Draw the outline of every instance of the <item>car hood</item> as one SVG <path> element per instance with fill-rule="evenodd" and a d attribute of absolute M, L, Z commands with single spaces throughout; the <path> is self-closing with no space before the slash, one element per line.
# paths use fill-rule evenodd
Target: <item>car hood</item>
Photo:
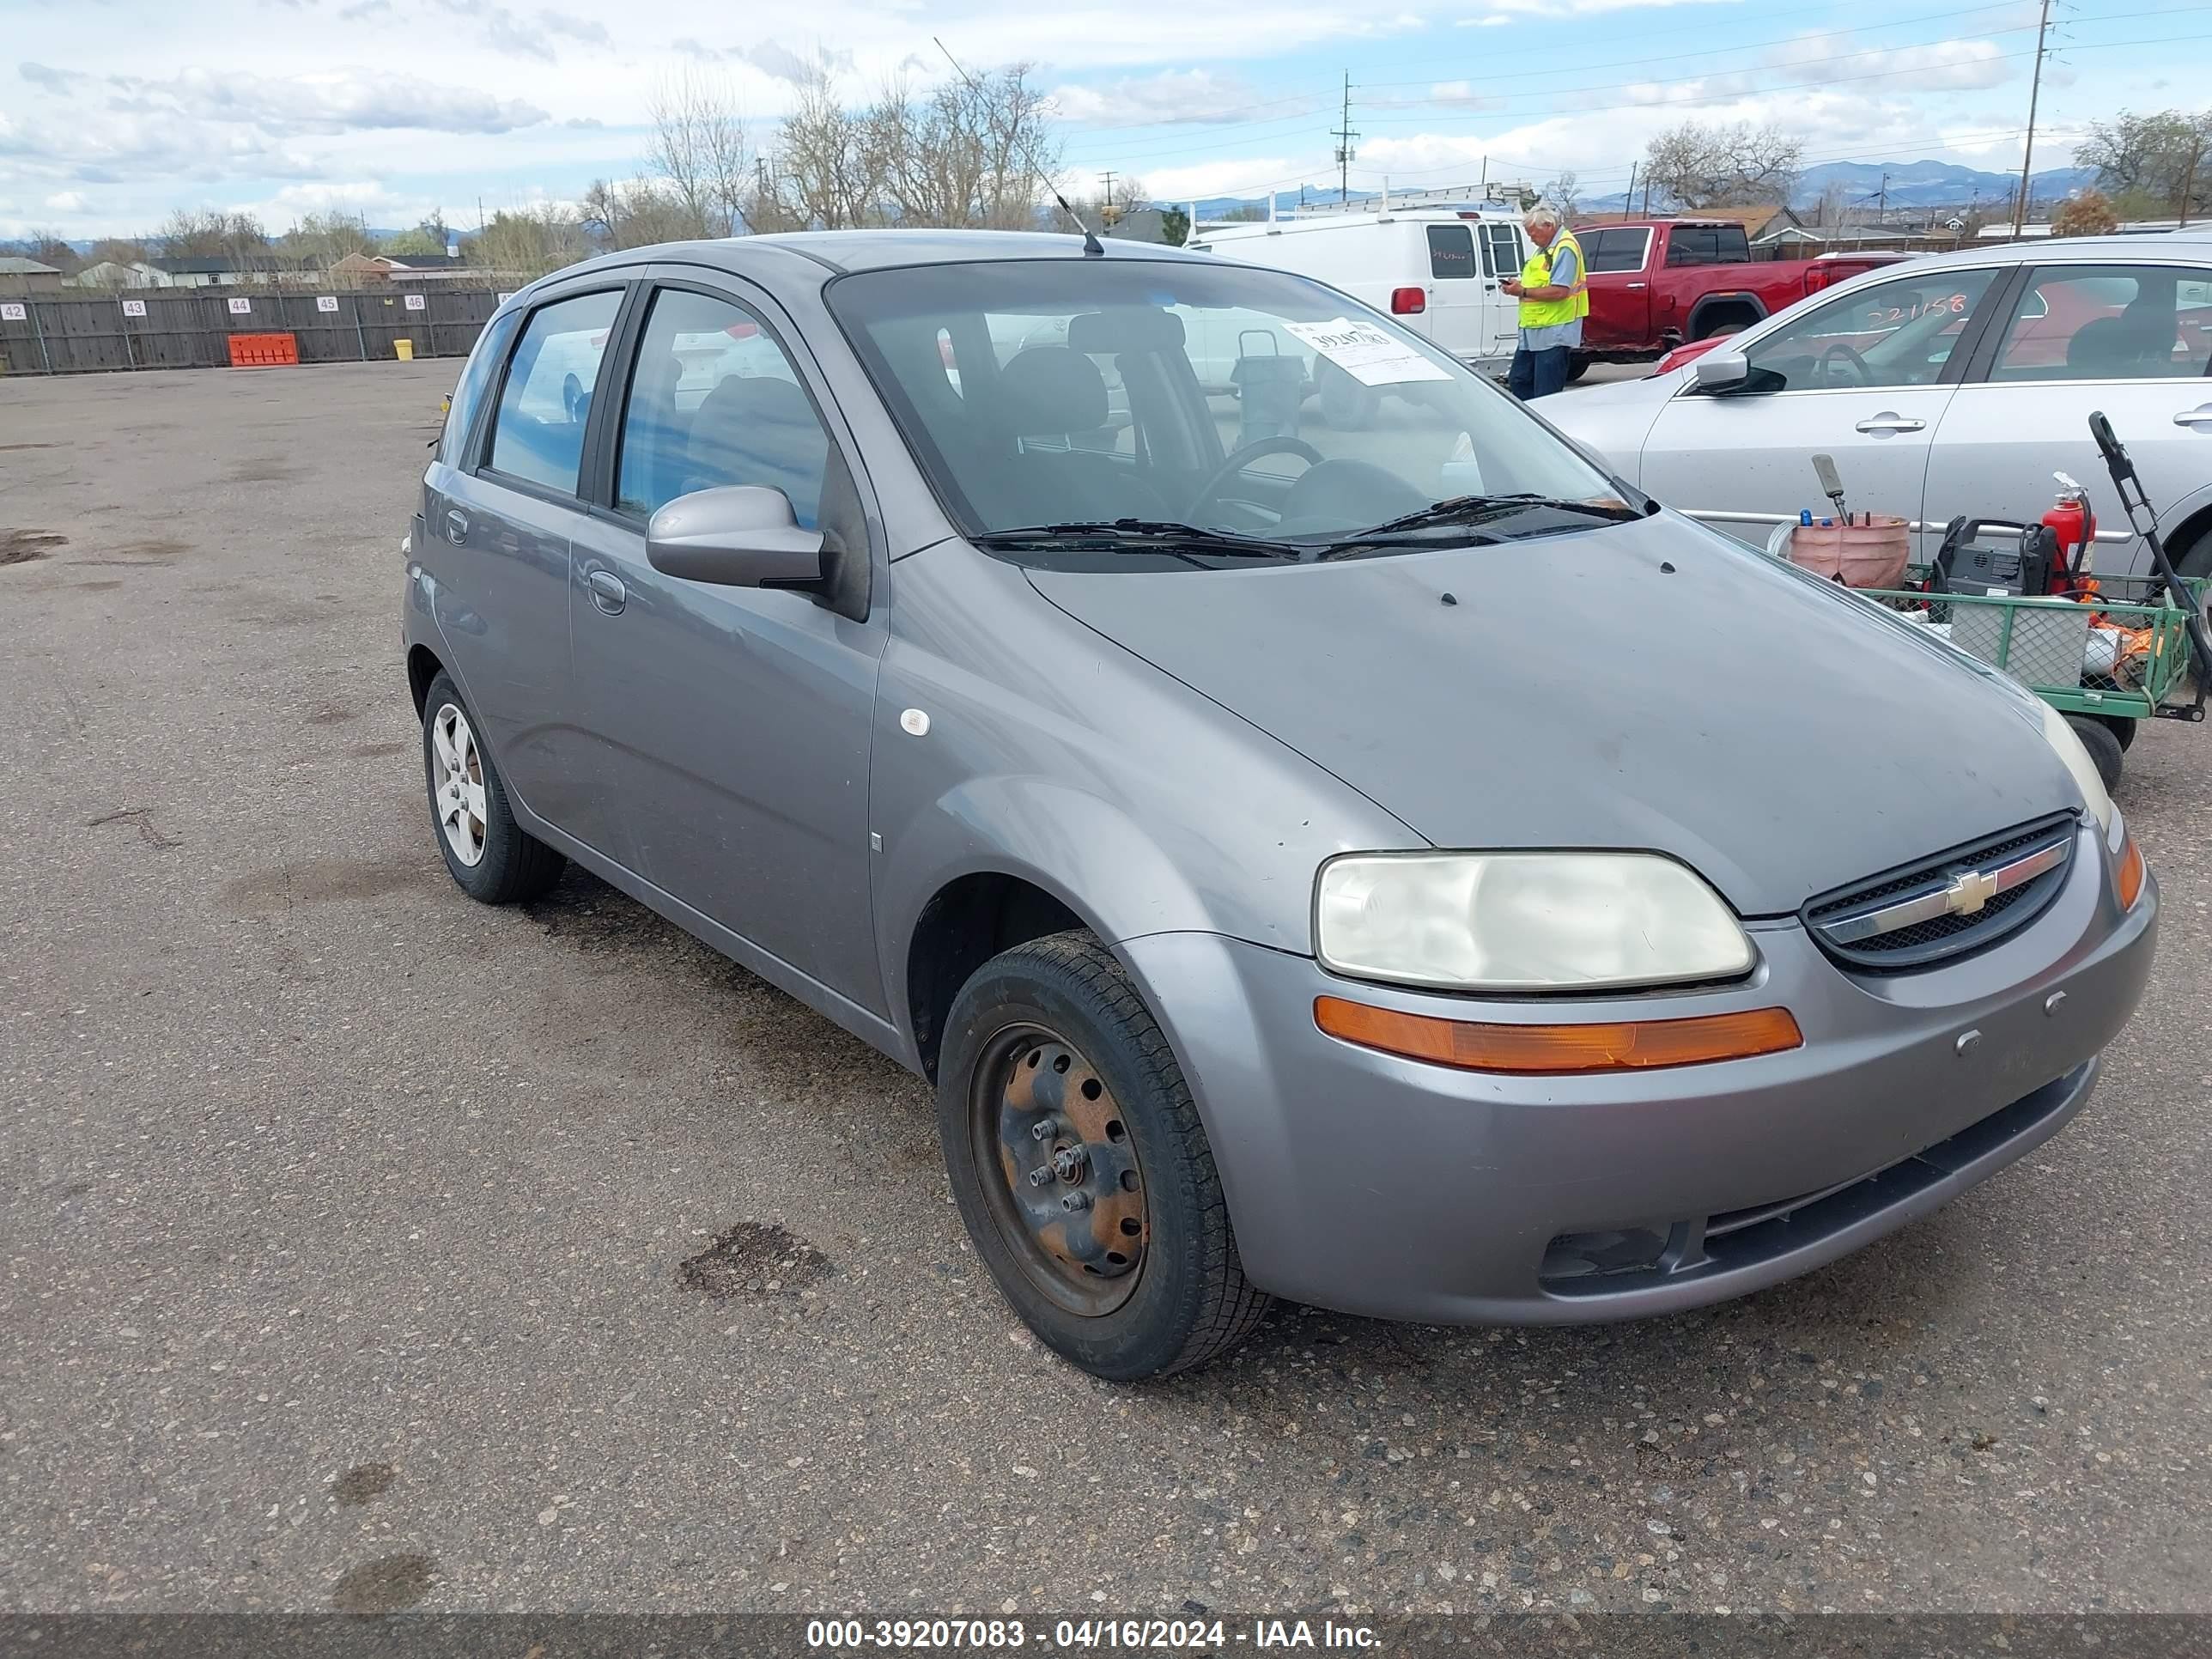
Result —
<path fill-rule="evenodd" d="M 1670 513 L 1589 532 L 1307 566 L 1115 573 L 1030 569 L 1030 580 L 1055 606 L 1297 750 L 1438 846 L 1463 848 L 1607 848 L 1660 850 L 1698 869 L 1745 915 L 1791 913 L 1812 896 L 2082 802 L 2025 695 L 1911 629 Z"/>

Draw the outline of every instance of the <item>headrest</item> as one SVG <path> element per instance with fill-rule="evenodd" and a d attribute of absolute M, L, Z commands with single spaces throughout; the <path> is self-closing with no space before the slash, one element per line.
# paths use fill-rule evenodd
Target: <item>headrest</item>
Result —
<path fill-rule="evenodd" d="M 2144 331 L 2121 316 L 2095 319 L 2080 328 L 2068 343 L 2066 358 L 2068 368 L 2089 373 L 2120 374 L 2133 367 L 2144 356 Z"/>
<path fill-rule="evenodd" d="M 818 428 L 818 422 L 805 393 L 793 382 L 774 376 L 732 375 L 721 379 L 702 403 L 696 420 L 717 425 L 730 422 Z"/>
<path fill-rule="evenodd" d="M 1054 434 L 1093 431 L 1105 425 L 1109 416 L 1108 394 L 1102 373 L 1088 357 L 1066 347 L 1037 346 L 1019 350 L 1000 370 L 998 387 L 1000 428 L 1013 436 Z"/>

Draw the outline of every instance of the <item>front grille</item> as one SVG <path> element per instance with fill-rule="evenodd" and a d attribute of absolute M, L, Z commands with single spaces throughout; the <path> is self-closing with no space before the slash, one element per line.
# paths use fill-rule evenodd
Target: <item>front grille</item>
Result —
<path fill-rule="evenodd" d="M 1816 942 L 1832 959 L 1858 970 L 1899 972 L 1930 967 L 1988 947 L 2027 924 L 2055 897 L 2067 877 L 2078 823 L 2071 815 L 2059 815 L 1983 842 L 1955 848 L 1809 901 L 1801 915 Z M 1986 893 L 1976 908 L 1944 909 L 1956 890 L 1983 878 L 2009 879 L 2039 863 L 2045 866 L 2013 885 Z"/>

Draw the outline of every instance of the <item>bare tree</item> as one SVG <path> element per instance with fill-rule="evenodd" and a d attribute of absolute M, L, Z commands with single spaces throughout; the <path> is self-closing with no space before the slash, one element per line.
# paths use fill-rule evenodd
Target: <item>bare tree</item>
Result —
<path fill-rule="evenodd" d="M 726 82 L 690 69 L 657 85 L 650 106 L 655 130 L 647 164 L 681 215 L 680 236 L 719 238 L 738 234 L 744 226 L 744 206 L 756 185 L 754 164 L 741 116 Z"/>
<path fill-rule="evenodd" d="M 50 266 L 67 276 L 74 275 L 86 263 L 75 248 L 56 231 L 50 229 L 33 229 L 17 240 L 3 245 L 8 251 Z"/>
<path fill-rule="evenodd" d="M 2212 202 L 2212 112 L 2166 111 L 2142 114 L 2124 111 L 2111 121 L 2090 123 L 2088 139 L 2076 150 L 2076 163 L 2097 169 L 2098 182 L 2117 199 L 2125 198 L 2132 207 L 2177 211 L 2185 217 L 2203 213 Z"/>
<path fill-rule="evenodd" d="M 583 258 L 592 251 L 582 223 L 574 212 L 553 203 L 497 212 L 474 242 L 477 262 L 490 270 L 528 277 L 545 274 Z"/>
<path fill-rule="evenodd" d="M 1679 206 L 1691 210 L 1785 200 L 1795 182 L 1802 155 L 1802 143 L 1771 125 L 1754 128 L 1748 123 L 1706 126 L 1692 120 L 1653 137 L 1647 149 L 1646 176 L 1654 188 Z"/>
<path fill-rule="evenodd" d="M 1824 186 L 1815 208 L 1814 223 L 1826 229 L 1833 230 L 1842 228 L 1847 220 L 1850 191 L 1842 179 L 1832 179 Z"/>
<path fill-rule="evenodd" d="M 336 209 L 324 212 L 302 215 L 280 240 L 283 252 L 307 259 L 323 269 L 350 255 L 371 251 L 375 245 L 363 215 Z"/>
<path fill-rule="evenodd" d="M 1577 174 L 1571 168 L 1561 172 L 1542 189 L 1541 198 L 1571 220 L 1579 210 L 1579 181 Z"/>
<path fill-rule="evenodd" d="M 180 208 L 173 211 L 158 235 L 165 256 L 174 258 L 222 258 L 231 259 L 234 267 L 245 268 L 266 260 L 270 249 L 269 237 L 258 219 L 249 212 L 209 209 L 191 210 Z"/>
<path fill-rule="evenodd" d="M 1039 179 L 1057 167 L 1060 154 L 1048 98 L 1030 81 L 1030 66 L 1019 64 L 975 76 L 959 75 L 921 94 L 902 77 L 886 82 L 871 104 L 849 106 L 829 64 L 817 58 L 799 89 L 797 106 L 783 119 L 774 146 L 772 172 L 757 194 L 753 222 L 830 228 L 881 224 L 1034 229 L 1038 223 Z"/>

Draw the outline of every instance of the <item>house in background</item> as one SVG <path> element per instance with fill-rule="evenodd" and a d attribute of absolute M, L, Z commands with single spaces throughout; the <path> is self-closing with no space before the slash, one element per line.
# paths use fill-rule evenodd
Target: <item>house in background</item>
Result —
<path fill-rule="evenodd" d="M 286 283 L 313 282 L 319 274 L 304 261 L 276 254 L 255 254 L 240 258 L 227 256 L 159 257 L 148 262 L 170 278 L 169 286 L 185 288 L 252 286 L 264 287 Z"/>
<path fill-rule="evenodd" d="M 171 287 L 173 279 L 148 262 L 102 261 L 82 269 L 70 280 L 71 285 L 82 289 L 107 289 L 161 288 Z"/>
<path fill-rule="evenodd" d="M 11 255 L 0 257 L 0 295 L 17 295 L 59 292 L 63 285 L 62 273 L 56 268 L 27 258 Z"/>

